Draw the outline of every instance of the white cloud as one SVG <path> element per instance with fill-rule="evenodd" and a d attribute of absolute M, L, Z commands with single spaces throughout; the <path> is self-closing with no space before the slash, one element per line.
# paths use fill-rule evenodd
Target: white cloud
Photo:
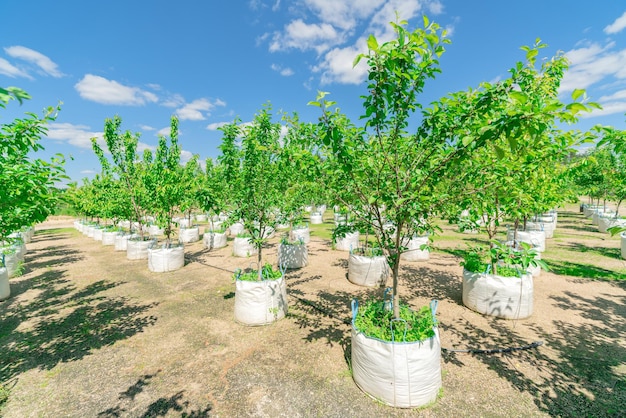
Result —
<path fill-rule="evenodd" d="M 370 33 L 374 33 L 380 44 L 392 39 L 396 36 L 389 23 L 397 21 L 397 16 L 404 21 L 417 17 L 426 7 L 431 14 L 439 14 L 443 12 L 443 6 L 440 0 L 301 0 L 292 10 L 296 10 L 299 16 L 271 35 L 265 35 L 257 40 L 262 42 L 268 39 L 270 52 L 286 51 L 290 50 L 313 51 L 317 53 L 316 62 L 311 67 L 314 73 L 319 73 L 322 84 L 336 83 L 357 84 L 364 80 L 367 68 L 364 62 L 353 70 L 352 65 L 357 54 L 367 52 L 366 40 Z M 301 16 L 309 15 L 306 22 Z M 453 27 L 447 29 L 452 32 Z"/>
<path fill-rule="evenodd" d="M 145 151 L 143 150 L 148 150 L 152 151 L 156 150 L 156 147 L 142 142 L 138 142 L 137 147 L 137 153 L 140 154 L 141 154 Z"/>
<path fill-rule="evenodd" d="M 168 97 L 161 102 L 161 106 L 162 105 L 166 107 L 175 108 L 185 104 L 185 98 L 178 94 L 175 94 Z"/>
<path fill-rule="evenodd" d="M 90 130 L 89 126 L 83 125 L 76 125 L 69 123 L 55 123 L 57 122 L 49 124 L 47 137 L 48 139 L 67 143 L 73 146 L 84 149 L 92 149 L 91 138 L 96 138 L 98 143 L 104 151 L 108 153 L 102 132 L 94 132 Z M 139 154 L 145 149 L 155 150 L 155 147 L 142 142 L 138 142 L 137 150 Z"/>
<path fill-rule="evenodd" d="M 75 86 L 75 88 L 81 97 L 88 100 L 103 104 L 114 105 L 140 106 L 149 103 L 153 103 L 158 101 L 157 95 L 138 88 L 125 86 L 115 81 L 106 79 L 102 77 L 90 74 L 86 74 Z"/>
<path fill-rule="evenodd" d="M 88 170 L 83 170 L 79 172 L 82 174 L 95 174 L 96 172 L 97 171 L 86 169 Z"/>
<path fill-rule="evenodd" d="M 313 49 L 320 53 L 337 44 L 341 41 L 340 35 L 333 26 L 327 23 L 315 24 L 308 24 L 299 19 L 291 22 L 287 25 L 282 33 L 278 32 L 274 34 L 269 48 L 270 52 L 274 52 L 291 49 L 298 49 L 303 51 Z"/>
<path fill-rule="evenodd" d="M 218 99 L 212 102 L 205 98 L 201 98 L 193 101 L 193 102 L 184 104 L 181 108 L 177 109 L 175 113 L 182 120 L 205 120 L 207 116 L 209 116 L 211 111 L 217 106 L 225 106 L 226 103 Z"/>
<path fill-rule="evenodd" d="M 360 84 L 366 77 L 368 69 L 364 59 L 354 68 L 353 63 L 356 56 L 360 53 L 365 51 L 365 47 L 352 46 L 344 48 L 336 48 L 328 52 L 323 58 L 322 62 L 313 68 L 313 72 L 321 72 L 321 85 L 333 83 L 352 84 Z"/>
<path fill-rule="evenodd" d="M 569 70 L 565 74 L 561 84 L 560 93 L 569 92 L 575 89 L 585 89 L 593 85 L 602 81 L 608 81 L 609 77 L 620 79 L 626 79 L 626 49 L 615 51 L 612 49 L 615 43 L 610 43 L 603 47 L 596 44 L 592 44 L 587 47 L 577 49 L 570 51 L 565 54 L 571 63 Z"/>
<path fill-rule="evenodd" d="M 81 125 L 76 125 L 69 123 L 50 123 L 48 129 L 47 138 L 67 143 L 74 146 L 85 149 L 92 149 L 91 138 L 96 137 L 100 145 L 104 148 L 103 132 L 94 132 L 90 130 L 89 126 Z"/>
<path fill-rule="evenodd" d="M 33 64 L 40 68 L 44 73 L 56 78 L 61 78 L 64 74 L 58 69 L 58 65 L 51 60 L 51 59 L 37 51 L 21 46 L 13 46 L 4 48 L 5 52 L 11 57 L 23 60 Z"/>
<path fill-rule="evenodd" d="M 419 0 L 389 0 L 383 4 L 381 8 L 375 12 L 371 19 L 370 26 L 367 32 L 373 32 L 378 39 L 379 44 L 395 38 L 395 32 L 389 23 L 397 21 L 396 14 L 403 20 L 408 20 L 414 18 L 422 8 L 422 2 Z"/>
<path fill-rule="evenodd" d="M 385 3 L 385 0 L 305 0 L 304 2 L 317 16 L 321 21 L 326 22 L 344 30 L 350 30 L 354 29 L 358 21 L 371 15 L 378 8 Z"/>
<path fill-rule="evenodd" d="M 290 76 L 294 75 L 294 72 L 290 67 L 284 68 L 282 66 L 275 64 L 271 64 L 271 69 L 279 73 L 280 75 L 285 76 Z"/>
<path fill-rule="evenodd" d="M 157 131 L 157 136 L 162 136 L 169 137 L 171 132 L 171 126 L 168 126 Z"/>
<path fill-rule="evenodd" d="M 154 131 L 155 129 L 154 127 L 147 125 L 139 125 L 140 129 L 144 131 Z"/>
<path fill-rule="evenodd" d="M 215 131 L 219 128 L 228 124 L 230 122 L 216 122 L 208 125 L 207 125 L 206 129 L 208 130 Z"/>
<path fill-rule="evenodd" d="M 185 150 L 181 150 L 181 163 L 184 164 L 188 162 L 193 157 L 193 153 L 189 151 Z"/>
<path fill-rule="evenodd" d="M 438 0 L 432 2 L 427 6 L 431 15 L 438 15 L 443 13 L 444 7 Z"/>
<path fill-rule="evenodd" d="M 17 77 L 22 77 L 32 79 L 32 77 L 28 73 L 17 67 L 16 67 L 6 60 L 0 57 L 0 74 L 14 78 Z"/>
<path fill-rule="evenodd" d="M 184 106 L 176 110 L 177 116 L 182 120 L 202 120 L 206 119 L 202 112 L 209 112 L 214 106 L 206 99 L 197 99 L 190 103 L 185 104 Z"/>
<path fill-rule="evenodd" d="M 607 26 L 603 29 L 606 34 L 614 34 L 619 32 L 626 28 L 626 12 L 625 12 L 611 24 Z"/>
<path fill-rule="evenodd" d="M 626 100 L 622 101 L 607 102 L 603 102 L 600 100 L 598 101 L 601 105 L 603 109 L 595 109 L 590 113 L 583 113 L 579 116 L 582 118 L 589 118 L 603 116 L 620 113 L 622 114 L 626 113 Z"/>
<path fill-rule="evenodd" d="M 626 99 L 626 90 L 620 90 L 616 92 L 615 92 L 610 95 L 606 95 L 599 98 L 598 101 L 601 102 L 607 102 L 617 100 L 621 100 Z"/>

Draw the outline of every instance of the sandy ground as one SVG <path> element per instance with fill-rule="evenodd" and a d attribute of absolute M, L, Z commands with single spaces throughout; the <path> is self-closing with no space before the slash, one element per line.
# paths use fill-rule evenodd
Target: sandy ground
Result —
<path fill-rule="evenodd" d="M 34 241 L 28 245 L 25 275 L 11 280 L 12 298 L 0 303 L 0 382 L 10 390 L 9 399 L 0 414 L 5 417 L 124 417 L 181 416 L 192 417 L 337 417 L 422 416 L 427 417 L 504 416 L 626 416 L 626 282 L 598 280 L 544 272 L 534 282 L 534 314 L 528 319 L 510 321 L 483 316 L 463 307 L 459 259 L 446 251 L 433 251 L 429 261 L 403 264 L 401 275 L 402 298 L 417 308 L 437 298 L 442 348 L 443 395 L 429 408 L 414 410 L 395 409 L 374 401 L 357 388 L 350 374 L 350 303 L 353 298 L 363 299 L 381 295 L 381 289 L 368 289 L 351 284 L 346 278 L 348 253 L 331 249 L 329 242 L 313 235 L 309 248 L 309 266 L 287 273 L 290 308 L 288 317 L 267 327 L 245 327 L 233 320 L 234 290 L 232 270 L 247 267 L 252 260 L 232 257 L 230 247 L 209 251 L 199 242 L 186 245 L 186 267 L 176 272 L 150 273 L 146 260 L 127 260 L 125 255 L 71 229 L 71 219 L 55 218 L 39 226 Z M 593 231 L 588 220 L 573 210 L 562 213 L 564 237 L 547 241 L 549 246 L 566 246 L 579 241 L 589 248 L 606 248 L 603 257 L 590 251 L 602 268 L 622 271 L 626 265 L 618 256 L 619 241 Z M 457 349 L 511 349 L 536 342 L 542 342 L 538 348 L 500 353 L 476 354 L 451 351 Z M 267 260 L 275 263 L 277 237 L 265 251 Z M 460 241 L 442 240 L 440 248 L 454 248 Z"/>

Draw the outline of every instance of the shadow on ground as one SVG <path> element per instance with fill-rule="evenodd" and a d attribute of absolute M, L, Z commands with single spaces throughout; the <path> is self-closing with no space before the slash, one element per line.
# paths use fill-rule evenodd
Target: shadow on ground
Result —
<path fill-rule="evenodd" d="M 143 413 L 132 410 L 134 416 L 143 417 L 147 418 L 152 417 L 165 416 L 172 413 L 179 413 L 181 417 L 190 418 L 206 418 L 210 417 L 210 413 L 213 408 L 210 403 L 205 407 L 200 409 L 190 410 L 190 402 L 184 399 L 185 391 L 180 391 L 169 397 L 162 397 L 152 402 Z M 143 392 L 144 388 L 149 385 L 151 381 L 160 371 L 160 370 L 152 374 L 148 374 L 141 377 L 125 391 L 119 394 L 118 405 L 101 412 L 97 416 L 103 418 L 116 418 L 128 416 L 133 408 L 133 403 L 137 395 Z"/>
<path fill-rule="evenodd" d="M 576 325 L 556 320 L 557 332 L 546 332 L 541 326 L 530 326 L 543 340 L 543 346 L 534 349 L 500 354 L 475 354 L 474 356 L 520 391 L 530 393 L 539 409 L 553 416 L 591 416 L 596 417 L 623 416 L 623 407 L 626 403 L 626 351 L 619 342 L 626 331 L 624 320 L 626 316 L 626 297 L 599 297 L 592 300 L 569 293 L 552 299 L 562 309 L 575 310 L 588 321 Z M 483 346 L 487 340 L 495 348 L 521 346 L 529 344 L 506 324 L 504 320 L 492 319 L 490 323 L 490 329 L 480 329 L 467 320 L 457 320 L 455 324 L 441 324 L 445 331 L 455 335 L 469 346 Z M 463 356 L 472 355 L 449 352 L 444 355 L 445 362 L 463 365 Z M 521 364 L 534 370 L 541 376 L 532 378 L 529 373 L 523 373 L 518 369 Z"/>
<path fill-rule="evenodd" d="M 79 251 L 63 248 L 33 252 L 37 257 L 38 263 L 30 263 L 29 270 L 36 264 L 49 267 L 46 271 L 32 277 L 23 277 L 11 282 L 12 295 L 7 301 L 0 303 L 0 382 L 5 382 L 30 369 L 52 369 L 57 363 L 78 360 L 97 349 L 133 335 L 154 323 L 156 319 L 146 314 L 155 304 L 137 304 L 126 298 L 106 296 L 106 291 L 123 283 L 121 282 L 97 281 L 80 288 L 66 278 L 66 270 L 51 267 L 63 266 L 81 259 Z"/>

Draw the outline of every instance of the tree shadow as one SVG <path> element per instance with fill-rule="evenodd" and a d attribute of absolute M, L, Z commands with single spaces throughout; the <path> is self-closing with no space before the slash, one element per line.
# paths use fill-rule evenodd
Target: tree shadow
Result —
<path fill-rule="evenodd" d="M 321 340 L 330 346 L 339 345 L 342 349 L 347 366 L 351 366 L 351 306 L 354 299 L 361 301 L 370 300 L 374 298 L 382 299 L 384 288 L 380 287 L 361 287 L 353 292 L 341 291 L 331 291 L 319 290 L 312 294 L 305 292 L 297 286 L 323 278 L 318 275 L 308 276 L 303 272 L 299 272 L 296 276 L 289 278 L 289 297 L 295 301 L 289 315 L 300 328 L 308 331 L 303 340 L 309 342 Z"/>
<path fill-rule="evenodd" d="M 39 369 L 50 370 L 59 363 L 78 360 L 98 349 L 134 335 L 155 322 L 156 318 L 146 313 L 157 304 L 138 304 L 128 298 L 106 296 L 104 292 L 123 283 L 120 282 L 99 281 L 78 289 L 70 280 L 58 280 L 64 273 L 54 270 L 19 283 L 18 294 L 30 289 L 35 290 L 34 297 L 17 302 L 15 296 L 10 299 L 12 303 L 0 304 L 0 381 L 9 380 L 31 369 Z"/>
<path fill-rule="evenodd" d="M 446 353 L 444 359 L 463 365 L 462 356 L 469 355 L 482 362 L 521 392 L 527 392 L 532 396 L 537 407 L 552 416 L 589 416 L 598 417 L 623 416 L 623 407 L 626 403 L 626 352 L 620 342 L 626 330 L 626 296 L 611 296 L 588 298 L 567 292 L 561 296 L 552 297 L 556 303 L 556 307 L 576 312 L 587 321 L 576 324 L 554 319 L 555 331 L 548 331 L 542 326 L 530 323 L 529 327 L 543 339 L 544 344 L 537 348 L 497 354 L 460 354 L 452 352 Z M 487 329 L 477 327 L 466 319 L 456 319 L 454 323 L 441 325 L 444 330 L 469 346 L 512 347 L 529 343 L 511 328 L 506 320 L 491 319 Z"/>
<path fill-rule="evenodd" d="M 66 245 L 49 248 L 37 249 L 28 251 L 25 257 L 26 261 L 24 264 L 25 270 L 25 274 L 46 267 L 55 267 L 73 263 L 84 259 L 84 256 L 78 251 Z"/>
<path fill-rule="evenodd" d="M 428 298 L 439 300 L 447 300 L 462 305 L 462 281 L 459 275 L 432 269 L 428 265 L 418 266 L 411 264 L 405 263 L 401 266 L 400 277 L 402 286 L 406 288 L 408 293 L 413 297 Z M 432 260 L 427 263 L 435 263 Z"/>
<path fill-rule="evenodd" d="M 171 415 L 172 412 L 180 413 L 180 417 L 195 418 L 208 418 L 213 408 L 211 402 L 207 406 L 196 409 L 191 409 L 191 402 L 184 399 L 184 391 L 180 391 L 169 397 L 162 397 L 149 404 L 144 413 L 136 414 L 133 412 L 132 416 L 145 417 L 144 418 Z M 127 416 L 132 412 L 134 399 L 139 393 L 143 392 L 144 388 L 150 384 L 151 379 L 155 377 L 162 370 L 159 370 L 152 374 L 147 374 L 141 377 L 125 391 L 120 393 L 118 405 L 101 412 L 97 416 L 103 418 L 117 418 Z"/>
<path fill-rule="evenodd" d="M 571 251 L 581 253 L 592 253 L 611 258 L 617 259 L 621 259 L 621 253 L 620 248 L 600 247 L 596 246 L 592 247 L 579 243 L 569 243 L 567 244 L 562 244 L 562 246 Z"/>

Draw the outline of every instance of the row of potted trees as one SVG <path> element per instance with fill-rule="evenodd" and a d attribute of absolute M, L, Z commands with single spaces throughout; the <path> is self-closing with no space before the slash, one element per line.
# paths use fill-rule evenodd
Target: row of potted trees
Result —
<path fill-rule="evenodd" d="M 207 162 L 205 182 L 196 187 L 197 168 L 188 170 L 196 175 L 184 184 L 179 149 L 175 140 L 176 126 L 173 118 L 171 147 L 160 141 L 156 157 L 147 152 L 140 165 L 135 154 L 137 139 L 131 134 L 119 135 L 115 122 L 110 128 L 117 142 L 107 143 L 115 164 L 114 177 L 129 184 L 146 175 L 150 186 L 162 190 L 153 209 L 169 243 L 173 212 L 192 208 L 182 203 L 187 190 L 197 188 L 194 200 L 203 211 L 229 210 L 229 220 L 240 220 L 248 248 L 245 255 L 256 255 L 256 267 L 236 272 L 235 319 L 249 325 L 264 325 L 287 314 L 287 296 L 284 272 L 298 251 L 306 252 L 306 239 L 297 227 L 302 221 L 302 208 L 313 200 L 334 202 L 339 206 L 334 234 L 335 248 L 350 250 L 349 280 L 360 285 L 384 286 L 388 274 L 393 285 L 375 301 L 353 302 L 352 341 L 352 366 L 355 383 L 371 396 L 396 407 L 416 407 L 435 401 L 441 388 L 440 347 L 436 317 L 436 301 L 414 312 L 400 297 L 400 262 L 426 256 L 430 238 L 438 233 L 437 218 L 450 218 L 463 211 L 471 224 L 483 225 L 489 237 L 489 249 L 468 249 L 464 264 L 464 301 L 472 309 L 490 315 L 521 318 L 532 314 L 532 268 L 546 267 L 538 255 L 543 246 L 532 237 L 557 221 L 549 211 L 561 201 L 566 172 L 563 161 L 579 138 L 573 134 L 561 131 L 556 124 L 576 121 L 577 114 L 595 105 L 580 103 L 585 94 L 577 89 L 567 105 L 558 98 L 558 86 L 568 63 L 561 54 L 536 66 L 541 43 L 526 48 L 526 61 L 515 64 L 507 79 L 448 95 L 426 107 L 418 102 L 426 81 L 440 72 L 439 59 L 448 41 L 442 28 L 425 18 L 423 27 L 409 32 L 406 22 L 392 24 L 397 38 L 380 44 L 372 34 L 367 41 L 368 52 L 357 57 L 355 63 L 365 59 L 369 68 L 367 94 L 363 96 L 364 113 L 360 126 L 350 121 L 322 91 L 310 104 L 322 110 L 318 125 L 301 123 L 296 115 L 283 117 L 287 134 L 281 134 L 281 124 L 273 121 L 269 104 L 258 113 L 250 125 L 237 120 L 222 127 L 221 154 L 216 163 Z M 264 261 L 262 248 L 280 223 L 292 226 L 280 246 L 279 267 L 270 266 Z M 137 223 L 153 198 L 146 192 L 129 194 Z M 495 239 L 505 218 L 514 220 L 507 243 L 499 243 Z M 479 303 L 487 293 L 498 293 L 497 309 L 481 307 Z M 311 209 L 310 223 L 323 221 L 321 212 Z M 511 295 L 510 287 L 520 287 L 522 296 Z M 421 122 L 412 129 L 416 112 L 421 112 Z M 366 233 L 361 244 L 357 230 Z M 511 305 L 510 299 L 520 299 L 519 305 Z"/>

